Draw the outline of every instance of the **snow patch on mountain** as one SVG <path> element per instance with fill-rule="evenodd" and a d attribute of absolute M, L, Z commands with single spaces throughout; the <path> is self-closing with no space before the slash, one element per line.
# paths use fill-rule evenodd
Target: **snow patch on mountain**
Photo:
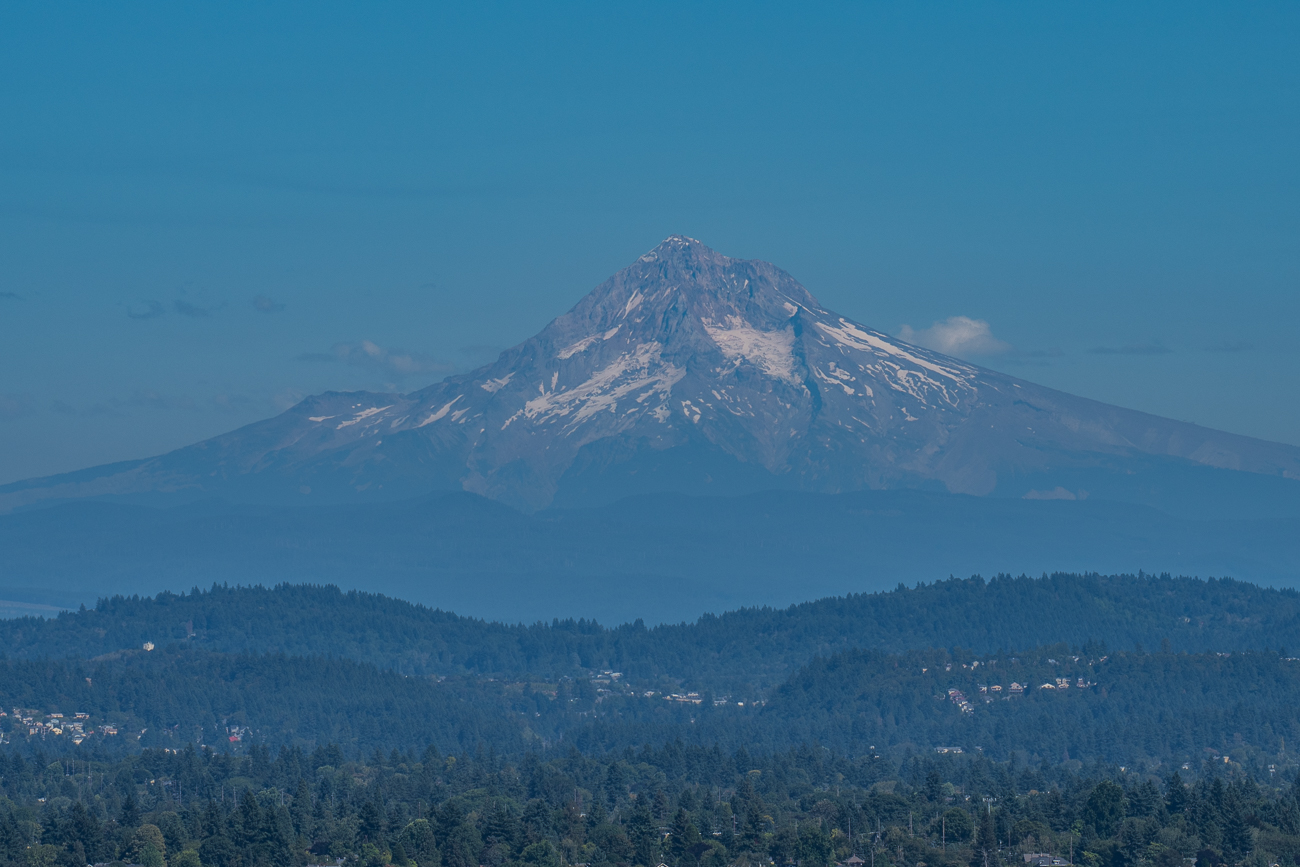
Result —
<path fill-rule="evenodd" d="M 846 395 L 853 396 L 857 393 L 856 389 L 848 385 L 841 376 L 844 372 L 837 369 L 833 363 L 830 363 L 830 374 L 818 368 L 813 369 L 814 376 L 829 385 L 841 387 Z M 851 380 L 852 376 L 847 378 Z"/>
<path fill-rule="evenodd" d="M 381 407 L 373 407 L 356 413 L 354 417 L 337 425 L 336 429 L 340 429 L 354 425 L 382 412 L 385 410 L 390 409 L 392 405 Z"/>
<path fill-rule="evenodd" d="M 662 345 L 657 342 L 639 344 L 634 351 L 622 353 L 617 359 L 574 388 L 548 393 L 528 401 L 520 412 L 506 421 L 503 429 L 520 415 L 537 423 L 566 419 L 565 429 L 570 432 L 580 424 L 602 412 L 616 413 L 619 401 L 635 396 L 637 404 L 644 405 L 651 396 L 666 399 L 672 387 L 686 375 L 684 370 L 662 359 Z"/>
<path fill-rule="evenodd" d="M 628 300 L 622 314 L 622 318 L 626 319 L 628 315 L 642 303 L 644 297 L 640 291 L 636 290 Z"/>
<path fill-rule="evenodd" d="M 872 367 L 887 377 L 887 383 L 895 390 L 906 393 L 925 404 L 935 391 L 950 405 L 957 406 L 959 392 L 971 392 L 976 389 L 972 383 L 978 371 L 968 365 L 932 361 L 901 346 L 865 330 L 848 320 L 839 318 L 839 327 L 816 321 L 815 327 L 841 347 L 868 353 L 880 360 Z M 928 376 L 925 371 L 935 374 L 950 382 Z M 909 365 L 920 369 L 910 369 Z"/>
<path fill-rule="evenodd" d="M 437 421 L 445 417 L 453 405 L 463 397 L 463 395 L 458 395 L 435 412 L 418 424 L 416 427 L 420 428 Z"/>
<path fill-rule="evenodd" d="M 848 320 L 841 318 L 839 328 L 818 322 L 817 327 L 843 345 L 866 351 L 873 351 L 894 356 L 965 385 L 976 372 L 975 368 L 969 366 L 952 364 L 944 365 L 932 362 L 863 329 Z"/>
<path fill-rule="evenodd" d="M 576 354 L 583 352 L 593 344 L 602 341 L 606 341 L 613 337 L 620 330 L 621 325 L 612 328 L 602 334 L 588 336 L 561 350 L 557 354 L 557 358 L 562 360 L 567 359 Z"/>
<path fill-rule="evenodd" d="M 794 332 L 790 327 L 777 331 L 763 331 L 754 327 L 737 315 L 728 315 L 723 326 L 709 319 L 702 319 L 702 325 L 726 358 L 739 365 L 743 360 L 753 363 L 769 376 L 797 385 L 800 381 L 795 371 L 794 342 Z"/>

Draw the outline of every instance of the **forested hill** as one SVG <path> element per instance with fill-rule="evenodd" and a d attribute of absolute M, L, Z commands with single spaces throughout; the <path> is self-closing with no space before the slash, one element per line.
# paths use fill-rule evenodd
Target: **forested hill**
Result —
<path fill-rule="evenodd" d="M 1182 654 L 1169 652 L 1103 652 L 1094 647 L 1075 649 L 1062 645 L 991 655 L 918 650 L 901 656 L 858 650 L 811 662 L 772 694 L 763 714 L 794 743 L 819 742 L 837 751 L 857 752 L 863 742 L 884 748 L 911 744 L 922 749 L 950 745 L 1004 759 L 1015 749 L 1054 761 L 1101 758 L 1120 764 L 1138 764 L 1152 758 L 1196 767 L 1207 758 L 1248 765 L 1257 773 L 1293 762 L 1285 746 L 1300 739 L 1300 721 L 1293 710 L 1300 704 L 1300 661 L 1270 652 Z"/>
<path fill-rule="evenodd" d="M 1287 648 L 1300 644 L 1300 594 L 1235 581 L 1146 576 L 1057 574 L 1040 578 L 953 579 L 884 593 L 831 598 L 780 609 L 745 609 L 688 623 L 647 628 L 638 623 L 608 628 L 587 620 L 518 625 L 485 622 L 373 594 L 340 591 L 332 586 L 223 587 L 183 594 L 103 599 L 96 607 L 51 619 L 25 618 L 0 622 L 0 638 L 9 658 L 91 658 L 152 642 L 160 647 L 177 642 L 212 651 L 342 657 L 411 675 L 531 677 L 550 678 L 612 668 L 640 682 L 669 677 L 687 687 L 723 690 L 768 689 L 812 659 L 857 647 L 896 652 L 934 647 L 963 648 L 980 652 L 1054 644 L 1103 643 L 1113 648 L 1160 647 L 1189 652 Z"/>
<path fill-rule="evenodd" d="M 955 747 L 1001 761 L 1017 755 L 1036 764 L 1076 760 L 1198 769 L 1206 759 L 1221 760 L 1262 779 L 1273 768 L 1289 773 L 1296 767 L 1294 744 L 1300 741 L 1300 661 L 1270 652 L 1196 654 L 1076 651 L 1062 645 L 991 655 L 935 650 L 897 654 L 857 650 L 813 661 L 763 697 L 627 687 L 598 677 L 543 682 L 476 678 L 408 678 L 356 662 L 303 657 L 228 655 L 173 644 L 169 649 L 127 651 L 97 662 L 0 660 L 0 694 L 8 702 L 0 723 L 0 739 L 19 752 L 108 757 L 149 747 L 179 749 L 193 743 L 241 753 L 252 745 L 314 747 L 335 742 L 355 754 L 433 746 L 453 753 L 486 748 L 508 756 L 560 746 L 594 756 L 672 742 L 767 753 L 815 743 L 846 756 L 901 756 Z"/>

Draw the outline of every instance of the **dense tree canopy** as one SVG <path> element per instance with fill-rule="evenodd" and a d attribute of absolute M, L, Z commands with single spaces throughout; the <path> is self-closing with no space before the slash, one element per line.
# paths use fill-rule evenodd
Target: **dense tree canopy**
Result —
<path fill-rule="evenodd" d="M 910 755 L 898 763 L 882 758 L 847 759 L 815 746 L 762 755 L 669 743 L 660 749 L 627 750 L 598 757 L 567 750 L 551 756 L 528 752 L 511 761 L 489 753 L 381 752 L 350 761 L 338 747 L 226 755 L 209 750 L 147 751 L 113 762 L 0 755 L 0 864 L 83 864 L 127 858 L 137 864 L 235 867 L 336 862 L 431 867 L 556 867 L 585 864 L 595 867 L 723 867 L 739 863 L 827 867 L 855 855 L 879 867 L 1022 864 L 1022 853 L 1047 853 L 1090 867 L 1182 867 L 1194 857 L 1198 865 L 1294 866 L 1300 856 L 1300 807 L 1294 787 L 1211 764 L 1191 772 L 1137 773 L 1099 766 L 1079 769 L 964 756 Z"/>

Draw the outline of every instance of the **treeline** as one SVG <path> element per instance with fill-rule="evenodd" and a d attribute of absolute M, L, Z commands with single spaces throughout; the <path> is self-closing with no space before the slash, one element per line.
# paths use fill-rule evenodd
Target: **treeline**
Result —
<path fill-rule="evenodd" d="M 125 652 L 98 661 L 0 660 L 0 695 L 6 703 L 0 731 L 13 749 L 108 759 L 133 750 L 207 744 L 238 752 L 255 745 L 312 748 L 328 742 L 363 751 L 431 747 L 450 752 L 484 747 L 506 755 L 571 746 L 589 755 L 678 740 L 694 745 L 778 751 L 815 742 L 845 755 L 898 755 L 952 746 L 1001 760 L 1017 755 L 1036 762 L 1104 761 L 1133 766 L 1225 761 L 1257 776 L 1294 767 L 1285 743 L 1300 744 L 1300 662 L 1272 652 L 1181 654 L 1171 650 L 1114 652 L 1096 643 L 1072 650 L 1067 644 L 997 655 L 935 649 L 898 654 L 859 650 L 813 660 L 776 689 L 760 696 L 709 691 L 688 695 L 671 683 L 651 690 L 587 677 L 550 681 L 409 677 L 350 660 L 215 653 L 181 645 Z M 72 723 L 82 713 L 80 744 Z"/>
<path fill-rule="evenodd" d="M 183 594 L 104 599 L 93 609 L 67 613 L 53 619 L 25 618 L 0 622 L 0 640 L 11 658 L 92 658 L 120 650 L 182 642 L 221 652 L 341 657 L 410 675 L 555 678 L 611 668 L 644 683 L 670 677 L 691 688 L 737 691 L 771 689 L 813 658 L 858 647 L 898 652 L 929 647 L 963 647 L 983 652 L 1064 642 L 1076 646 L 1093 640 L 1117 648 L 1169 646 L 1174 651 L 1195 652 L 1285 648 L 1300 636 L 1300 595 L 1291 590 L 1268 589 L 1237 581 L 1125 575 L 1110 576 L 1059 574 L 1040 578 L 953 579 L 887 593 L 831 598 L 780 609 L 745 609 L 684 624 L 645 628 L 640 622 L 611 628 L 582 620 L 520 625 L 489 623 L 373 594 L 340 591 L 332 586 L 223 587 Z"/>
<path fill-rule="evenodd" d="M 653 867 L 720 867 L 765 864 L 827 867 L 855 856 L 877 867 L 996 867 L 1023 864 L 1022 854 L 1048 853 L 1087 867 L 1167 867 L 1236 865 L 1293 867 L 1300 856 L 1300 805 L 1293 785 L 1231 773 L 1142 774 L 1095 766 L 1075 772 L 977 757 L 911 756 L 896 764 L 885 758 L 846 758 L 815 746 L 763 755 L 673 744 L 600 756 L 525 754 L 513 760 L 482 752 L 451 755 L 391 751 L 356 760 L 337 747 L 230 756 L 207 750 L 149 751 L 114 762 L 0 755 L 0 865 L 77 865 L 122 861 L 153 867 L 247 867 L 345 863 L 431 867 Z"/>

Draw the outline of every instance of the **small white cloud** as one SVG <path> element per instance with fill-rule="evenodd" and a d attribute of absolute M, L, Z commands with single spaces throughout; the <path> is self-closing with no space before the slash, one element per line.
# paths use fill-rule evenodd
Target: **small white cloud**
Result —
<path fill-rule="evenodd" d="M 1009 344 L 994 337 L 988 322 L 963 316 L 954 316 L 933 324 L 929 329 L 917 330 L 905 324 L 901 327 L 899 335 L 904 341 L 950 355 L 961 356 L 982 356 L 1002 354 L 1013 349 Z"/>
<path fill-rule="evenodd" d="M 366 339 L 357 343 L 335 344 L 328 353 L 311 353 L 299 356 L 299 360 L 314 361 L 335 361 L 370 369 L 400 380 L 409 376 L 436 373 L 449 373 L 455 370 L 453 366 L 422 354 L 395 349 L 386 349 Z"/>

